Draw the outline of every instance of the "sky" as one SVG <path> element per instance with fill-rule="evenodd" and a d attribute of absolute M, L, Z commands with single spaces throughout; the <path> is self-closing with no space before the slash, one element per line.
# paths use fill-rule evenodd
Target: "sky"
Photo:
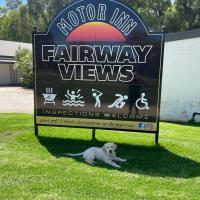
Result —
<path fill-rule="evenodd" d="M 6 2 L 5 4 L 6 0 L 0 0 L 0 6 L 5 6 L 6 4 Z M 23 3 L 26 3 L 27 1 L 28 0 L 23 0 Z"/>

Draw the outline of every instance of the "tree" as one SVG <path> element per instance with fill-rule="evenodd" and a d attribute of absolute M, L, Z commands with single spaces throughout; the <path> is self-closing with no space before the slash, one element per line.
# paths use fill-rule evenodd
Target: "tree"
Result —
<path fill-rule="evenodd" d="M 158 17 L 164 16 L 164 15 L 167 10 L 171 5 L 171 1 L 169 0 L 151 0 L 147 1 L 147 7 L 154 12 L 154 14 Z"/>
<path fill-rule="evenodd" d="M 20 41 L 27 42 L 31 42 L 33 26 L 32 23 L 33 25 L 33 20 L 31 16 L 29 14 L 28 7 L 25 5 L 21 6 L 20 5 L 19 12 L 19 25 L 18 30 L 20 33 Z"/>
<path fill-rule="evenodd" d="M 178 12 L 182 21 L 183 21 L 183 29 L 191 29 L 195 28 L 200 27 L 200 0 L 176 0 L 175 2 L 177 9 Z"/>
<path fill-rule="evenodd" d="M 6 7 L 10 10 L 16 10 L 21 4 L 22 6 L 22 0 L 6 0 Z"/>
<path fill-rule="evenodd" d="M 152 29 L 162 31 L 162 28 L 164 24 L 165 12 L 166 14 L 167 9 L 171 7 L 171 5 L 172 5 L 170 0 L 150 0 L 145 2 L 147 2 L 147 4 L 145 8 L 148 14 L 150 15 L 147 15 L 146 19 Z"/>
<path fill-rule="evenodd" d="M 31 33 L 34 26 L 36 26 L 39 31 L 44 32 L 47 28 L 49 24 L 53 19 L 66 5 L 73 0 L 27 0 L 27 5 L 22 5 L 22 0 L 6 0 L 7 7 L 0 7 L 0 39 L 19 41 L 31 42 Z M 126 3 L 133 7 L 142 17 L 150 29 L 157 31 L 162 31 L 163 24 L 165 26 L 168 32 L 173 32 L 196 28 L 200 27 L 200 0 L 177 0 L 173 1 L 173 5 L 171 0 L 122 0 Z"/>
<path fill-rule="evenodd" d="M 143 18 L 145 22 L 146 22 L 150 29 L 157 30 L 162 30 L 162 26 L 163 28 L 165 14 L 168 8 L 172 6 L 171 1 L 169 0 L 147 0 L 149 1 L 143 0 L 124 0 L 124 1 L 132 6 Z"/>
<path fill-rule="evenodd" d="M 19 28 L 19 21 L 20 15 L 19 17 L 19 12 L 15 11 L 11 11 L 6 15 L 2 17 L 1 16 L 0 23 L 0 27 L 1 25 L 0 32 L 0 38 L 6 40 L 10 40 L 19 41 L 20 37 Z"/>
<path fill-rule="evenodd" d="M 61 0 L 59 1 L 55 0 L 51 0 L 49 5 L 50 17 L 52 20 L 56 15 L 56 13 L 57 15 L 59 11 L 60 12 L 65 6 L 69 1 Z"/>
<path fill-rule="evenodd" d="M 7 9 L 5 7 L 1 7 L 0 5 L 0 17 L 2 17 L 7 13 Z"/>
<path fill-rule="evenodd" d="M 143 19 L 146 23 L 150 30 L 160 30 L 160 26 L 161 22 L 160 23 L 160 18 L 156 17 L 154 13 L 150 10 L 147 8 L 138 8 L 138 10 L 137 10 L 140 15 L 141 15 Z"/>
<path fill-rule="evenodd" d="M 38 1 L 33 0 L 29 0 L 27 1 L 28 5 L 29 13 L 32 17 L 34 21 L 34 26 L 38 26 L 37 27 L 39 31 L 44 31 L 46 29 L 45 25 L 49 23 L 49 19 L 48 6 L 49 8 L 48 2 L 50 1 L 44 0 L 36 0 Z"/>
<path fill-rule="evenodd" d="M 175 32 L 179 31 L 183 29 L 183 24 L 179 14 L 177 10 L 177 6 L 174 4 L 172 7 L 168 8 L 166 13 L 165 14 L 164 22 L 166 29 L 167 32 Z"/>
<path fill-rule="evenodd" d="M 32 0 L 27 0 L 29 11 L 30 14 L 34 20 L 34 26 L 36 26 L 37 27 L 39 31 L 45 31 L 50 22 L 51 21 L 52 21 L 56 14 L 64 8 L 70 1 L 71 0 L 36 0 L 38 1 Z"/>
<path fill-rule="evenodd" d="M 146 1 L 142 0 L 123 0 L 124 2 L 130 5 L 136 10 L 139 8 L 143 8 L 146 7 L 147 4 Z"/>
<path fill-rule="evenodd" d="M 21 76 L 21 82 L 22 86 L 28 87 L 31 88 L 33 87 L 33 73 L 32 56 L 32 52 L 26 49 L 18 49 L 16 53 L 17 66 L 16 64 L 16 66 L 19 71 L 19 72 Z"/>
<path fill-rule="evenodd" d="M 31 42 L 31 35 L 33 27 L 33 20 L 29 14 L 28 9 L 29 8 L 25 5 L 23 5 L 18 8 L 18 9 L 13 11 L 9 11 L 6 15 L 3 15 L 0 19 L 0 39 L 16 41 L 27 42 Z"/>

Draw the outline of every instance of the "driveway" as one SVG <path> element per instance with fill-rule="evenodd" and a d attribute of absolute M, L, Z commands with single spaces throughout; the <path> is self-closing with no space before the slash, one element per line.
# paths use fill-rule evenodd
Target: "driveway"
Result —
<path fill-rule="evenodd" d="M 33 90 L 29 89 L 25 89 L 21 87 L 0 87 L 0 113 L 33 113 L 34 111 L 34 103 Z"/>

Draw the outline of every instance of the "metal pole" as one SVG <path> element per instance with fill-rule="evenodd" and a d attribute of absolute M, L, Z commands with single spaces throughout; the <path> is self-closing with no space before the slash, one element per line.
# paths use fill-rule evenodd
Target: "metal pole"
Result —
<path fill-rule="evenodd" d="M 35 135 L 38 136 L 38 127 L 35 123 Z"/>
<path fill-rule="evenodd" d="M 35 63 L 36 65 L 35 60 L 35 54 L 34 39 L 34 35 L 37 31 L 37 27 L 35 27 L 33 28 L 32 37 L 32 47 L 33 61 L 33 65 L 34 81 L 34 125 L 35 135 L 38 136 L 38 127 L 36 121 L 36 93 L 35 95 L 36 89 L 36 82 L 35 78 L 36 68 Z"/>
<path fill-rule="evenodd" d="M 92 140 L 93 142 L 97 140 L 95 136 L 96 136 L 96 129 L 92 129 Z"/>
<path fill-rule="evenodd" d="M 159 132 L 155 133 L 155 141 L 156 147 L 159 143 L 158 144 L 159 136 Z"/>

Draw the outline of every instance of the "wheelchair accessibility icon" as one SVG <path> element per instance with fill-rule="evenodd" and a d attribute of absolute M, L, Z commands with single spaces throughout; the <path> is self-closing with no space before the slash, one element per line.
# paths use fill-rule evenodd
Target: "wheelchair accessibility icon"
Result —
<path fill-rule="evenodd" d="M 136 107 L 140 110 L 143 110 L 148 109 L 146 110 L 150 109 L 148 105 L 148 99 L 145 98 L 145 93 L 142 93 L 141 96 L 141 98 L 137 99 L 136 104 L 135 102 Z"/>

